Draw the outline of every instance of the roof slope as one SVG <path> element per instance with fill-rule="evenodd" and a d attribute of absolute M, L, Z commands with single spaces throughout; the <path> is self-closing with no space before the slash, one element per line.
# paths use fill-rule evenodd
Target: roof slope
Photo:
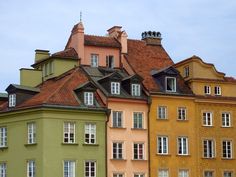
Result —
<path fill-rule="evenodd" d="M 84 35 L 84 44 L 87 45 L 92 46 L 109 47 L 120 48 L 121 46 L 119 42 L 113 37 L 106 36 L 102 36 L 88 35 Z"/>

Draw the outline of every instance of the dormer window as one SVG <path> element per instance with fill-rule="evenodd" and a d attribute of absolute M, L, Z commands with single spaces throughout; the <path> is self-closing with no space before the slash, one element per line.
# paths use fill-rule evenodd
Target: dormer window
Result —
<path fill-rule="evenodd" d="M 215 95 L 221 95 L 221 87 L 219 86 L 215 86 Z"/>
<path fill-rule="evenodd" d="M 9 107 L 15 107 L 16 105 L 16 94 L 10 94 L 9 97 Z"/>
<path fill-rule="evenodd" d="M 185 66 L 184 69 L 184 77 L 189 77 L 189 66 Z"/>
<path fill-rule="evenodd" d="M 131 92 L 132 96 L 140 96 L 140 84 L 131 84 Z"/>
<path fill-rule="evenodd" d="M 166 77 L 166 91 L 169 92 L 176 92 L 176 78 L 174 77 Z"/>
<path fill-rule="evenodd" d="M 98 67 L 98 62 L 99 58 L 97 54 L 91 54 L 91 67 Z"/>
<path fill-rule="evenodd" d="M 106 56 L 106 66 L 109 68 L 114 68 L 114 56 L 110 55 L 108 56 Z"/>
<path fill-rule="evenodd" d="M 84 92 L 84 104 L 89 106 L 93 105 L 94 93 L 92 92 Z"/>
<path fill-rule="evenodd" d="M 118 82 L 111 82 L 111 94 L 114 94 L 119 95 L 120 93 L 120 83 Z"/>
<path fill-rule="evenodd" d="M 211 93 L 211 87 L 209 86 L 204 86 L 204 92 L 206 95 L 210 95 Z"/>

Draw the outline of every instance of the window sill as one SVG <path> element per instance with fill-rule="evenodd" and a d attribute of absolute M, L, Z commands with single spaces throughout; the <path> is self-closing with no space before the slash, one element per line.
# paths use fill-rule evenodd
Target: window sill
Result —
<path fill-rule="evenodd" d="M 146 131 L 148 129 L 140 128 L 131 128 L 131 130 L 135 130 L 140 131 L 141 130 L 142 131 Z"/>
<path fill-rule="evenodd" d="M 67 145 L 78 146 L 78 143 L 60 143 L 63 145 Z"/>
<path fill-rule="evenodd" d="M 190 154 L 178 154 L 175 156 L 186 157 L 190 157 Z"/>
<path fill-rule="evenodd" d="M 33 143 L 29 144 L 31 143 L 27 143 L 23 145 L 27 147 L 28 146 L 36 146 L 37 144 L 38 143 Z"/>
<path fill-rule="evenodd" d="M 223 157 L 220 159 L 225 160 L 235 160 L 235 158 L 225 158 Z"/>
<path fill-rule="evenodd" d="M 109 160 L 116 161 L 126 161 L 126 159 L 117 159 L 113 158 Z"/>
<path fill-rule="evenodd" d="M 216 157 L 202 157 L 202 159 L 209 160 L 216 160 Z"/>
<path fill-rule="evenodd" d="M 0 147 L 0 151 L 1 149 L 2 151 L 8 149 L 8 146 L 3 146 L 5 147 Z"/>
<path fill-rule="evenodd" d="M 202 125 L 202 127 L 213 128 L 215 127 L 212 125 Z"/>
<path fill-rule="evenodd" d="M 158 118 L 155 120 L 162 121 L 168 121 L 168 118 Z"/>
<path fill-rule="evenodd" d="M 233 126 L 221 126 L 221 128 L 233 128 Z"/>
<path fill-rule="evenodd" d="M 164 154 L 158 153 L 155 155 L 160 156 L 171 156 L 171 154 Z"/>
<path fill-rule="evenodd" d="M 83 146 L 99 146 L 99 144 L 95 144 L 83 143 Z"/>
<path fill-rule="evenodd" d="M 138 162 L 138 161 L 142 162 L 146 162 L 148 160 L 144 159 L 133 159 L 130 161 L 134 161 Z"/>
<path fill-rule="evenodd" d="M 188 122 L 190 120 L 188 119 L 177 119 L 178 122 Z"/>
<path fill-rule="evenodd" d="M 128 128 L 124 127 L 110 127 L 108 128 L 115 129 L 126 130 Z"/>

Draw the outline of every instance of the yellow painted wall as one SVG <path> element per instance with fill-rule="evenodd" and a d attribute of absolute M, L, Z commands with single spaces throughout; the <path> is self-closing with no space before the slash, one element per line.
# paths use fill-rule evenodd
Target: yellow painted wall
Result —
<path fill-rule="evenodd" d="M 41 70 L 27 69 L 23 68 L 21 69 L 20 70 L 20 85 L 28 86 L 33 87 L 37 86 L 38 85 L 42 82 L 42 72 Z"/>

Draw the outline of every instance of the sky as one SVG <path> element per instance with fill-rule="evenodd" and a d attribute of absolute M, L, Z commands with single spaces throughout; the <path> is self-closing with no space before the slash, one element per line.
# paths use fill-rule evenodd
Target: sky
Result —
<path fill-rule="evenodd" d="M 2 0 L 0 3 L 0 85 L 0 91 L 4 93 L 9 84 L 20 84 L 20 68 L 29 68 L 34 62 L 35 49 L 44 49 L 48 50 L 52 53 L 63 50 L 74 25 L 78 23 L 80 19 L 80 13 L 82 10 L 82 19 L 85 29 L 85 34 L 106 35 L 108 29 L 115 25 L 122 26 L 127 33 L 129 39 L 141 39 L 141 33 L 145 31 L 159 31 L 162 35 L 162 45 L 175 63 L 194 55 L 198 56 L 208 63 L 213 63 L 218 71 L 223 72 L 228 76 L 236 77 L 236 7 L 236 0 L 142 0 L 83 0 L 39 0 L 35 1 L 29 0 Z"/>

